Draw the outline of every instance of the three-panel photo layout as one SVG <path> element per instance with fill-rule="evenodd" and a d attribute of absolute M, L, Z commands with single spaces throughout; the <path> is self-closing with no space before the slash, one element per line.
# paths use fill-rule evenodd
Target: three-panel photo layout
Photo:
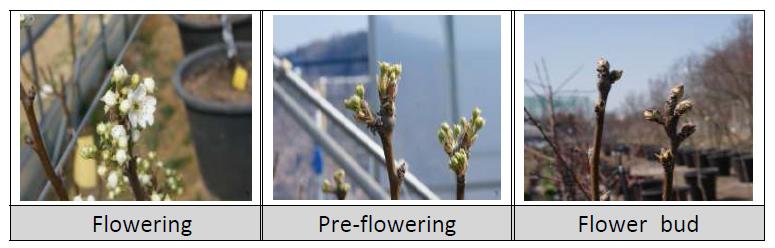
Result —
<path fill-rule="evenodd" d="M 762 19 L 751 13 L 725 12 L 548 12 L 528 11 L 476 12 L 275 12 L 54 14 L 31 13 L 18 15 L 19 53 L 19 103 L 12 121 L 15 155 L 12 178 L 12 202 L 99 201 L 108 204 L 147 201 L 205 202 L 224 201 L 252 205 L 385 205 L 399 199 L 409 205 L 563 205 L 556 201 L 614 201 L 666 205 L 697 204 L 684 201 L 732 201 L 759 205 L 763 200 L 763 136 Z"/>

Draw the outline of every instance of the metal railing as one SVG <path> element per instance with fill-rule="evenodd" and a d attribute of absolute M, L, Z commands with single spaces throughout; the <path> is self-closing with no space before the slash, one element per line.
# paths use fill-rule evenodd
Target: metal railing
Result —
<path fill-rule="evenodd" d="M 367 151 L 370 156 L 378 161 L 381 165 L 385 166 L 385 160 L 382 148 L 343 114 L 332 105 L 328 100 L 316 93 L 302 77 L 288 68 L 285 68 L 281 59 L 276 57 L 273 59 L 274 77 L 274 94 L 280 102 L 288 108 L 290 102 L 296 102 L 285 91 L 285 84 L 299 92 L 302 97 L 311 102 L 327 116 L 334 123 L 343 129 L 345 133 Z M 368 193 L 371 189 L 372 185 L 368 180 L 376 180 L 364 172 L 355 170 L 349 171 L 350 167 L 356 167 L 361 170 L 363 170 L 343 149 L 341 152 L 346 154 L 332 154 L 333 158 L 359 182 L 366 182 L 365 184 L 361 184 Z M 410 172 L 405 173 L 405 186 L 425 200 L 437 200 L 440 198 L 415 176 Z M 314 125 L 310 126 L 304 123 L 301 123 L 306 132 L 310 133 L 314 139 L 322 145 L 326 149 L 338 153 L 337 148 L 338 144 L 327 148 L 325 147 L 329 145 L 326 140 L 327 134 Z M 298 120 L 298 116 L 307 115 L 302 108 L 289 108 L 290 113 Z M 371 198 L 382 199 L 387 199 L 386 189 L 380 187 L 381 194 L 376 194 Z M 383 197 L 374 197 L 383 195 Z"/>

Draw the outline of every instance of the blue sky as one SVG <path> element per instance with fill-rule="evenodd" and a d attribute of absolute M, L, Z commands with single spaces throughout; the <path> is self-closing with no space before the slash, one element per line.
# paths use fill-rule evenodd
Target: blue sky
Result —
<path fill-rule="evenodd" d="M 345 34 L 355 31 L 366 30 L 368 27 L 368 17 L 363 15 L 329 16 L 278 15 L 280 16 L 274 16 L 273 23 L 273 38 L 274 50 L 280 53 L 284 53 L 292 50 L 299 46 L 318 40 L 326 39 L 336 34 Z"/>
<path fill-rule="evenodd" d="M 609 108 L 617 109 L 627 94 L 634 91 L 647 92 L 649 78 L 654 78 L 667 73 L 677 60 L 692 54 L 700 54 L 734 34 L 736 21 L 745 15 L 710 15 L 698 14 L 676 15 L 654 15 L 646 14 L 616 15 L 597 14 L 593 15 L 525 15 L 525 79 L 537 80 L 534 63 L 540 63 L 542 57 L 545 60 L 552 80 L 556 82 L 564 79 L 581 66 L 581 71 L 568 85 L 565 89 L 579 90 L 586 93 L 592 99 L 596 98 L 594 63 L 598 57 L 604 56 L 611 62 L 613 69 L 624 69 L 624 76 L 614 87 L 609 95 Z M 526 88 L 526 95 L 533 95 Z"/>

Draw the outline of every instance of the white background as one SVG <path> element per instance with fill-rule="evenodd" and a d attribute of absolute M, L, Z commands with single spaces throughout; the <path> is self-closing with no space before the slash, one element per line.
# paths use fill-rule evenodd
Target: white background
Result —
<path fill-rule="evenodd" d="M 198 9 L 271 10 L 299 9 L 314 10 L 372 9 L 377 10 L 437 9 L 460 10 L 598 10 L 612 9 L 643 10 L 691 10 L 695 9 L 714 10 L 766 10 L 772 5 L 767 1 L 591 1 L 556 1 L 540 0 L 530 1 L 504 0 L 432 1 L 404 0 L 382 1 L 315 0 L 253 1 L 235 0 L 201 1 L 28 1 L 3 2 L 7 9 L 25 10 L 96 10 L 115 9 L 194 10 Z M 460 247 L 480 246 L 511 247 L 519 246 L 530 247 L 619 247 L 623 246 L 634 247 L 768 247 L 768 242 L 65 242 L 8 242 L 9 247 L 29 246 L 86 247 L 186 246 L 201 247 L 313 246 L 332 247 L 391 247 L 397 245 Z M 4 50 L 2 55 L 11 59 L 2 61 L 4 68 L 9 68 L 7 82 L 12 86 L 2 93 L 4 98 L 2 109 L 9 110 L 2 124 L 4 129 L 12 131 L 3 135 L 10 145 L 3 150 L 9 168 L 18 167 L 19 145 L 18 125 L 20 117 L 18 95 L 19 65 L 19 29 L 15 28 L 18 23 L 18 15 L 9 13 L 7 17 L 2 19 L 2 27 L 8 31 L 10 38 L 1 40 L 9 50 Z M 760 171 L 765 167 L 766 155 L 771 151 L 764 146 L 769 137 L 764 131 L 764 122 L 768 114 L 764 99 L 773 90 L 764 88 L 763 71 L 770 69 L 763 64 L 765 57 L 772 57 L 764 51 L 762 31 L 767 22 L 762 15 L 754 15 L 755 64 L 754 71 L 755 92 L 754 101 L 754 131 L 757 135 L 754 144 L 756 159 L 755 170 Z M 515 83 L 516 110 L 522 105 L 522 69 L 521 16 L 517 11 L 516 25 L 515 64 L 510 66 L 515 68 Z M 516 142 L 515 147 L 516 179 L 514 192 L 523 192 L 521 185 L 521 151 L 522 113 L 517 111 L 515 115 Z M 4 181 L 0 197 L 9 200 L 9 204 L 16 204 L 19 196 L 13 197 L 9 193 L 18 192 L 18 183 Z M 764 184 L 756 184 L 753 204 L 763 204 L 765 196 L 772 198 L 772 189 L 765 195 Z M 254 170 L 254 200 L 258 201 L 258 170 Z M 1 170 L 5 179 L 18 179 L 18 174 L 8 170 Z M 8 240 L 11 231 L 9 225 L 0 225 L 0 232 Z M 754 181 L 760 182 L 774 172 L 770 171 L 766 174 L 757 172 Z M 257 150 L 259 142 L 257 132 L 253 132 L 253 147 Z M 505 107 L 509 103 L 510 95 L 506 94 L 501 98 Z M 254 25 L 254 42 L 258 42 L 258 25 Z M 254 118 L 254 130 L 260 129 L 257 114 Z M 271 116 L 266 110 L 264 123 L 271 123 Z M 271 141 L 271 132 L 265 132 L 264 141 Z M 521 193 L 517 193 L 517 204 L 521 204 Z M 505 80 L 509 79 L 508 70 L 504 70 Z M 501 140 L 506 145 L 511 140 L 505 138 Z M 506 157 L 501 163 L 509 162 L 511 157 Z M 505 62 L 509 62 L 510 56 L 505 55 Z M 7 205 L 3 205 L 3 210 L 9 212 Z M 254 16 L 254 23 L 258 23 L 259 18 Z M 373 12 L 360 12 L 357 14 L 370 14 Z M 512 108 L 502 107 L 503 112 Z M 258 50 L 254 50 L 254 56 L 258 56 Z M 263 30 L 270 35 L 272 30 Z M 504 180 L 504 185 L 508 185 L 509 180 Z M 511 44 L 508 38 L 504 44 Z M 254 104 L 259 103 L 258 99 L 254 99 Z M 502 116 L 510 116 L 507 111 Z M 263 149 L 271 151 L 271 146 Z M 258 158 L 254 156 L 254 165 Z M 762 223 L 751 223 L 758 226 Z"/>

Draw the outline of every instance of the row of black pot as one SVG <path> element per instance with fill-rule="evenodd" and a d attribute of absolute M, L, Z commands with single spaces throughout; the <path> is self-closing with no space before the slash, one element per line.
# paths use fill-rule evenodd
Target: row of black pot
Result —
<path fill-rule="evenodd" d="M 190 126 L 190 133 L 196 152 L 200 173 L 209 191 L 221 200 L 252 200 L 252 164 L 251 150 L 252 104 L 225 103 L 204 99 L 188 92 L 184 86 L 184 80 L 201 69 L 210 67 L 216 63 L 227 60 L 226 47 L 222 40 L 221 27 L 220 23 L 200 24 L 190 22 L 180 16 L 175 15 L 171 17 L 178 23 L 186 56 L 178 65 L 173 78 L 174 88 L 185 104 Z M 236 40 L 250 40 L 252 30 L 250 15 L 232 19 Z M 251 60 L 251 42 L 237 42 L 238 56 L 243 60 Z"/>
<path fill-rule="evenodd" d="M 717 169 L 720 176 L 728 176 L 735 174 L 741 182 L 745 182 L 749 183 L 753 181 L 753 157 L 750 153 L 738 152 L 730 150 L 708 149 L 695 149 L 688 147 L 686 148 L 681 148 L 674 155 L 677 166 L 687 166 L 691 168 L 697 167 L 704 168 L 712 167 Z M 661 147 L 657 145 L 640 145 L 640 155 L 649 160 L 656 161 L 656 154 L 660 152 Z"/>
<path fill-rule="evenodd" d="M 702 168 L 699 173 L 695 170 L 688 171 L 683 176 L 688 186 L 675 186 L 673 189 L 674 199 L 678 201 L 685 201 L 689 200 L 698 201 L 715 201 L 717 197 L 716 183 L 718 174 L 718 168 Z M 647 178 L 638 180 L 634 191 L 639 192 L 640 200 L 645 201 L 658 201 L 662 200 L 663 184 L 663 180 L 652 178 Z"/>

